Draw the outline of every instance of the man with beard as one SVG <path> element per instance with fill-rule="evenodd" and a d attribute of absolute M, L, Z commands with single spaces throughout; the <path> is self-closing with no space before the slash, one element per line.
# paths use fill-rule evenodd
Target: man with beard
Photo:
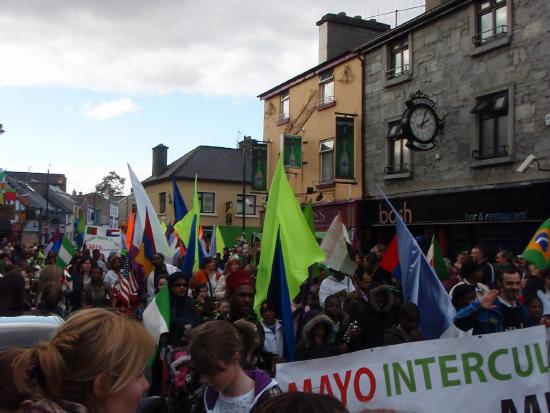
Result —
<path fill-rule="evenodd" d="M 480 299 L 465 307 L 458 312 L 454 320 L 455 325 L 462 330 L 466 331 L 473 328 L 472 334 L 474 335 L 498 332 L 523 328 L 529 326 L 529 319 L 528 310 L 518 300 L 521 289 L 520 285 L 521 279 L 518 269 L 514 267 L 507 267 L 499 277 L 500 292 L 497 290 L 491 290 Z"/>

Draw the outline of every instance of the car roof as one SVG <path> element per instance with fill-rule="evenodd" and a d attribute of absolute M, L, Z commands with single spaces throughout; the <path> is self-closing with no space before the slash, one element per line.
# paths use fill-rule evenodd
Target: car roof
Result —
<path fill-rule="evenodd" d="M 57 330 L 59 326 L 63 323 L 63 319 L 54 315 L 41 316 L 37 315 L 23 315 L 11 317 L 0 317 L 0 350 L 6 349 L 11 347 L 26 348 L 32 347 L 40 342 L 49 340 Z"/>

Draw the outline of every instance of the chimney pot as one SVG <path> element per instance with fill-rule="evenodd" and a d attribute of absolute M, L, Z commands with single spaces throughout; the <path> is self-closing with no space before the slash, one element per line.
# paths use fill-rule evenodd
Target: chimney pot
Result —
<path fill-rule="evenodd" d="M 167 153 L 168 147 L 162 144 L 160 144 L 152 149 L 153 153 L 152 166 L 152 176 L 159 176 L 166 169 L 167 165 Z"/>

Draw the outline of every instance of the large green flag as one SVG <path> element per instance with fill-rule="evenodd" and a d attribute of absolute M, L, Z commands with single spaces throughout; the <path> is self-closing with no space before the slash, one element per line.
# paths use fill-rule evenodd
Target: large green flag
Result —
<path fill-rule="evenodd" d="M 545 270 L 550 267 L 550 217 L 538 229 L 521 255 L 524 259 L 533 264 L 540 270 Z"/>
<path fill-rule="evenodd" d="M 261 303 L 267 296 L 271 278 L 278 233 L 279 235 L 290 299 L 294 298 L 299 292 L 300 287 L 307 279 L 309 265 L 325 260 L 325 255 L 316 240 L 304 216 L 286 176 L 283 166 L 282 157 L 280 157 L 274 174 L 269 193 L 267 206 L 262 235 L 262 249 L 256 282 L 256 294 L 254 308 L 257 313 Z"/>

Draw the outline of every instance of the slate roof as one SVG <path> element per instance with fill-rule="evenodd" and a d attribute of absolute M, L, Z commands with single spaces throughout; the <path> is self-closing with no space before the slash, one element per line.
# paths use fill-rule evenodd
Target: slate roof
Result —
<path fill-rule="evenodd" d="M 243 166 L 242 161 L 243 156 L 241 150 L 237 149 L 221 147 L 207 146 L 201 145 L 181 157 L 167 166 L 165 170 L 158 176 L 150 176 L 142 182 L 144 186 L 157 182 L 170 180 L 173 175 L 177 179 L 194 179 L 196 174 L 199 181 L 211 181 L 242 182 L 242 170 Z M 251 183 L 251 159 L 247 160 L 247 182 Z"/>

